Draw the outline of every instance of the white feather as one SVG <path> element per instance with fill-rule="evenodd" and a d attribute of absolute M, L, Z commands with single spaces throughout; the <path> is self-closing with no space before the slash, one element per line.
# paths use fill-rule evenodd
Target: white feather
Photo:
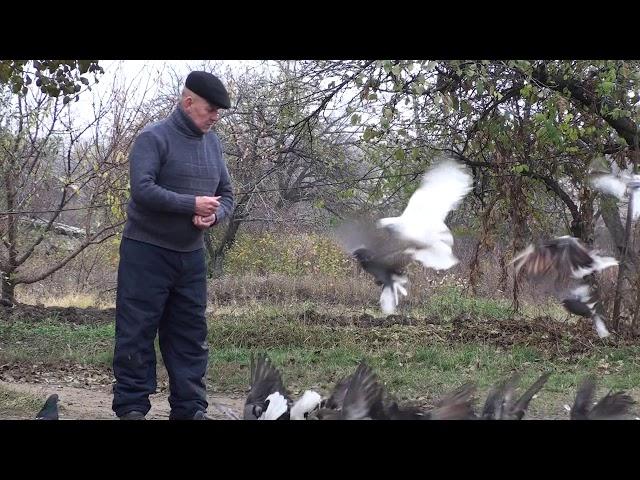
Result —
<path fill-rule="evenodd" d="M 603 321 L 599 315 L 594 315 L 593 319 L 595 327 L 599 337 L 601 338 L 605 338 L 611 335 L 610 334 L 610 333 L 606 327 L 606 326 Z"/>
<path fill-rule="evenodd" d="M 393 287 L 394 286 L 397 292 L 399 292 L 406 297 L 407 295 L 407 289 L 403 287 L 401 283 L 394 283 Z"/>
<path fill-rule="evenodd" d="M 288 408 L 288 404 L 286 399 L 283 395 L 278 392 L 275 392 L 267 397 L 269 404 L 267 408 L 259 418 L 259 420 L 276 420 L 286 412 Z"/>
<path fill-rule="evenodd" d="M 594 267 L 593 267 L 595 271 L 599 271 L 609 267 L 618 265 L 619 262 L 613 257 L 602 257 L 596 254 L 591 254 L 594 261 Z"/>
<path fill-rule="evenodd" d="M 632 219 L 637 220 L 640 216 L 640 188 L 633 188 L 635 189 L 630 189 L 630 193 L 632 205 Z"/>
<path fill-rule="evenodd" d="M 591 182 L 594 187 L 602 192 L 610 194 L 615 196 L 619 199 L 623 199 L 627 188 L 626 183 L 617 177 L 612 175 L 600 175 L 592 178 Z"/>
<path fill-rule="evenodd" d="M 452 260 L 451 247 L 453 243 L 453 236 L 444 222 L 449 212 L 456 207 L 464 196 L 471 190 L 472 179 L 465 168 L 450 159 L 439 163 L 424 175 L 421 185 L 411 197 L 404 211 L 400 216 L 380 219 L 377 224 L 382 227 L 388 227 L 403 239 L 416 243 L 433 251 L 427 252 L 421 249 L 411 251 L 415 259 L 421 262 L 428 267 L 440 269 L 456 265 Z M 445 256 L 445 261 L 437 259 L 441 256 Z"/>
<path fill-rule="evenodd" d="M 305 420 L 305 415 L 316 409 L 320 404 L 322 400 L 321 396 L 316 392 L 311 390 L 307 390 L 298 401 L 295 402 L 291 408 L 290 413 L 290 420 Z"/>
<path fill-rule="evenodd" d="M 437 270 L 445 270 L 450 268 L 457 264 L 460 261 L 454 256 L 451 248 L 442 242 L 435 242 L 427 248 L 421 249 L 410 249 L 404 253 L 409 253 L 417 261 L 421 262 L 425 267 Z"/>
<path fill-rule="evenodd" d="M 593 253 L 589 253 L 593 260 L 593 263 L 591 267 L 585 267 L 572 270 L 572 277 L 578 279 L 590 274 L 596 271 L 599 271 L 609 267 L 618 265 L 619 262 L 613 257 L 602 257 Z"/>
<path fill-rule="evenodd" d="M 527 257 L 535 251 L 535 248 L 533 244 L 530 244 L 527 248 L 514 257 L 510 263 L 511 264 L 515 264 L 514 269 L 515 267 L 516 274 L 527 260 Z"/>
<path fill-rule="evenodd" d="M 571 290 L 571 294 L 579 298 L 580 301 L 584 302 L 588 300 L 590 298 L 591 294 L 591 288 L 587 285 L 581 285 Z"/>
<path fill-rule="evenodd" d="M 398 292 L 404 296 L 407 296 L 407 290 L 403 286 L 408 282 L 408 278 L 404 276 L 392 274 L 391 277 L 393 281 L 393 285 L 395 293 L 396 298 L 396 302 L 398 302 L 398 295 L 397 297 Z"/>
<path fill-rule="evenodd" d="M 397 305 L 395 292 L 393 286 L 384 286 L 381 293 L 380 300 L 381 310 L 387 315 L 393 314 Z"/>

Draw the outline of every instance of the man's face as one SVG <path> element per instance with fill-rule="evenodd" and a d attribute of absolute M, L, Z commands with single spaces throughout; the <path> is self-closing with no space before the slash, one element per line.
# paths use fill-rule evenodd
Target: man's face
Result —
<path fill-rule="evenodd" d="M 207 100 L 195 95 L 187 97 L 184 106 L 185 111 L 193 121 L 197 127 L 205 133 L 209 131 L 214 124 L 218 121 L 219 117 L 218 107 L 209 103 Z"/>

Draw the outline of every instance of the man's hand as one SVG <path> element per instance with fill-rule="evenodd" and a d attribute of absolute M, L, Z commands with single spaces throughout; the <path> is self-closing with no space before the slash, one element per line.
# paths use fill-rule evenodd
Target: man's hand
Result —
<path fill-rule="evenodd" d="M 221 196 L 195 196 L 195 215 L 207 217 L 215 213 L 220 204 L 219 200 Z"/>
<path fill-rule="evenodd" d="M 217 215 L 213 214 L 209 216 L 193 215 L 192 221 L 195 226 L 201 230 L 205 230 L 214 224 L 216 220 L 216 216 Z"/>

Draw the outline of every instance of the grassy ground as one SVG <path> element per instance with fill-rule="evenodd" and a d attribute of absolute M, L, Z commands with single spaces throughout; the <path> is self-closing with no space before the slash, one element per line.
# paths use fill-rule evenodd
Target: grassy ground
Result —
<path fill-rule="evenodd" d="M 248 387 L 249 361 L 252 352 L 266 351 L 281 370 L 286 384 L 294 394 L 313 387 L 328 393 L 336 381 L 353 371 L 360 359 L 367 359 L 390 391 L 400 398 L 428 405 L 440 394 L 468 381 L 476 382 L 481 399 L 492 384 L 515 371 L 521 372 L 523 389 L 545 370 L 554 372 L 541 394 L 532 404 L 530 414 L 539 418 L 567 418 L 563 405 L 570 404 L 578 381 L 587 374 L 597 375 L 600 394 L 610 389 L 626 389 L 640 399 L 640 347 L 627 340 L 600 341 L 587 324 L 562 324 L 557 310 L 541 319 L 536 319 L 537 309 L 532 307 L 514 319 L 508 303 L 444 292 L 434 296 L 423 306 L 406 310 L 403 314 L 386 320 L 378 316 L 375 307 L 357 308 L 347 305 L 306 302 L 297 303 L 253 301 L 211 306 L 209 316 L 209 381 L 212 392 L 243 392 Z M 10 320 L 0 322 L 0 379 L 20 378 L 24 381 L 48 375 L 110 385 L 114 330 L 113 318 L 109 314 L 94 322 L 70 323 L 57 312 L 44 311 L 40 317 L 14 315 Z M 37 411 L 38 401 L 0 390 L 0 415 L 22 409 Z M 166 376 L 159 356 L 161 383 L 166 389 Z"/>
<path fill-rule="evenodd" d="M 40 398 L 33 395 L 23 393 L 19 393 L 7 388 L 0 386 L 0 418 L 10 417 L 23 414 L 27 412 L 32 416 L 39 411 L 43 404 L 44 398 Z"/>

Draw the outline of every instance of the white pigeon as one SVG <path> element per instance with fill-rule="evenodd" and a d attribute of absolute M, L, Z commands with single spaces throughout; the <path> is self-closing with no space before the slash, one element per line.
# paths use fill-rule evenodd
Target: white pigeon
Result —
<path fill-rule="evenodd" d="M 379 226 L 390 230 L 395 234 L 412 245 L 404 251 L 426 267 L 438 270 L 448 269 L 458 263 L 458 259 L 452 254 L 453 237 L 445 222 L 448 213 L 456 207 L 462 199 L 472 188 L 472 177 L 462 165 L 451 159 L 441 161 L 424 175 L 420 186 L 411 197 L 401 216 L 384 218 L 378 221 Z"/>
<path fill-rule="evenodd" d="M 630 173 L 629 170 L 624 171 L 620 171 L 614 163 L 612 166 L 612 174 L 594 175 L 591 180 L 592 185 L 599 191 L 610 194 L 622 201 L 627 195 L 632 200 L 631 216 L 634 221 L 640 218 L 640 175 Z"/>
<path fill-rule="evenodd" d="M 277 420 L 288 411 L 288 402 L 286 398 L 279 392 L 274 392 L 265 399 L 268 403 L 268 407 L 258 419 L 259 420 Z"/>
<path fill-rule="evenodd" d="M 306 420 L 309 413 L 320 407 L 323 398 L 317 392 L 310 390 L 306 390 L 300 399 L 293 404 L 290 410 L 290 420 Z"/>

